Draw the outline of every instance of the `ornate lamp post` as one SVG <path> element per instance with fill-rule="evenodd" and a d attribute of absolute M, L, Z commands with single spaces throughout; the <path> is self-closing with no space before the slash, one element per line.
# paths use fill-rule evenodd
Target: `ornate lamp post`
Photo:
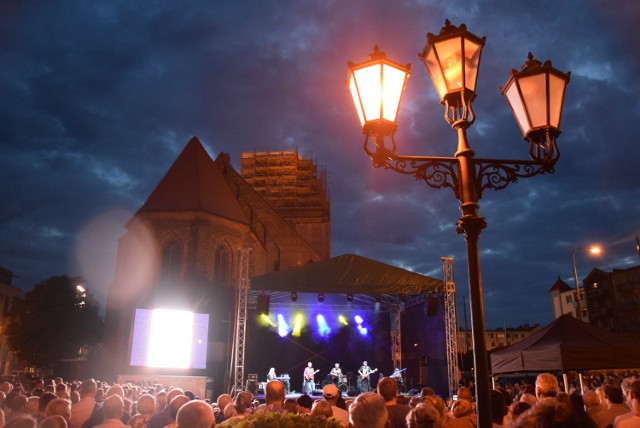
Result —
<path fill-rule="evenodd" d="M 522 178 L 553 172 L 555 163 L 559 157 L 556 140 L 560 132 L 559 128 L 565 89 L 571 73 L 563 73 L 553 68 L 550 62 L 540 63 L 530 54 L 521 71 L 512 70 L 508 81 L 501 90 L 510 104 L 517 121 L 529 146 L 530 160 L 476 159 L 467 139 L 466 131 L 475 121 L 473 104 L 482 48 L 486 40 L 468 32 L 464 23 L 457 28 L 447 20 L 439 35 L 428 33 L 426 45 L 419 57 L 427 69 L 445 108 L 445 118 L 458 135 L 458 147 L 453 157 L 413 156 L 397 155 L 394 135 L 397 129 L 396 119 L 402 94 L 410 73 L 410 65 L 405 66 L 389 60 L 376 46 L 368 61 L 360 64 L 348 63 L 348 83 L 365 136 L 364 150 L 375 166 L 413 176 L 434 188 L 451 188 L 460 203 L 461 217 L 457 223 L 457 232 L 463 234 L 466 242 L 474 356 L 474 367 L 479 428 L 491 427 L 490 394 L 486 346 L 481 274 L 478 243 L 480 233 L 487 225 L 485 218 L 478 215 L 478 203 L 484 189 L 502 189 Z"/>
<path fill-rule="evenodd" d="M 600 247 L 596 246 L 593 246 L 588 248 L 574 248 L 572 257 L 573 261 L 573 271 L 575 287 L 576 291 L 577 307 L 577 319 L 584 320 L 581 299 L 581 295 L 576 264 L 576 251 L 587 251 L 593 255 L 599 255 L 602 251 Z"/>

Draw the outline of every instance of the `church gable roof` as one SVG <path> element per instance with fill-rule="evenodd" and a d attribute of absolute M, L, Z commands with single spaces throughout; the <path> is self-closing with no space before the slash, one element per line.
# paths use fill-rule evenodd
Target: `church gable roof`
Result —
<path fill-rule="evenodd" d="M 213 161 L 197 138 L 193 137 L 188 143 L 139 211 L 205 211 L 228 219 L 247 224 L 248 220 L 223 174 L 222 168 Z"/>
<path fill-rule="evenodd" d="M 558 279 L 557 280 L 549 290 L 549 292 L 558 291 L 561 293 L 572 290 L 574 289 L 570 286 L 568 284 L 558 277 Z"/>

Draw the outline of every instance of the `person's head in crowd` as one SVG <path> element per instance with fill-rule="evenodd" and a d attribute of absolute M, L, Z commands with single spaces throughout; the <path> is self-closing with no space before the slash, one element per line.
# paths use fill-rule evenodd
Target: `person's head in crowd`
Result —
<path fill-rule="evenodd" d="M 504 396 L 500 391 L 494 390 L 490 390 L 490 397 L 491 411 L 492 421 L 496 424 L 503 425 L 503 418 L 507 415 L 508 411 Z"/>
<path fill-rule="evenodd" d="M 124 409 L 124 402 L 122 397 L 116 393 L 106 398 L 103 405 L 104 415 L 104 420 L 113 419 L 121 419 Z"/>
<path fill-rule="evenodd" d="M 72 403 L 73 404 L 74 404 L 80 401 L 80 396 L 77 390 L 76 390 L 69 392 L 69 398 Z"/>
<path fill-rule="evenodd" d="M 298 414 L 299 412 L 298 405 L 295 399 L 291 398 L 287 398 L 284 402 L 283 409 L 284 407 L 285 412 L 294 414 Z"/>
<path fill-rule="evenodd" d="M 423 402 L 423 397 L 417 396 L 413 396 L 409 401 L 409 406 L 412 408 L 414 408 L 419 404 Z"/>
<path fill-rule="evenodd" d="M 600 401 L 598 395 L 595 391 L 591 390 L 588 390 L 583 394 L 582 398 L 586 409 L 589 409 L 600 404 Z"/>
<path fill-rule="evenodd" d="M 557 378 L 553 375 L 549 373 L 542 373 L 537 376 L 535 383 L 535 394 L 538 400 L 546 398 L 555 398 L 559 391 L 559 386 Z"/>
<path fill-rule="evenodd" d="M 621 387 L 614 384 L 610 384 L 605 386 L 604 390 L 606 402 L 607 400 L 609 404 L 623 404 L 623 395 Z"/>
<path fill-rule="evenodd" d="M 621 381 L 620 385 L 623 395 L 623 399 L 630 408 L 632 405 L 632 400 L 630 396 L 630 392 L 631 386 L 633 383 L 635 379 L 634 377 L 626 377 Z"/>
<path fill-rule="evenodd" d="M 397 382 L 393 379 L 389 377 L 384 377 L 380 379 L 377 385 L 377 391 L 380 396 L 384 399 L 386 403 L 395 403 L 398 395 L 398 387 Z"/>
<path fill-rule="evenodd" d="M 311 416 L 329 418 L 333 416 L 333 411 L 330 403 L 323 399 L 315 401 L 312 407 Z"/>
<path fill-rule="evenodd" d="M 68 424 L 66 420 L 62 416 L 58 415 L 54 415 L 46 418 L 40 423 L 39 428 L 68 428 Z"/>
<path fill-rule="evenodd" d="M 45 414 L 48 418 L 48 416 L 59 415 L 65 418 L 65 420 L 69 421 L 71 414 L 71 402 L 68 400 L 60 398 L 55 398 L 48 403 L 45 408 Z"/>
<path fill-rule="evenodd" d="M 338 397 L 341 395 L 339 390 L 333 383 L 329 383 L 323 387 L 322 394 L 324 399 L 332 405 L 330 406 L 336 406 Z"/>
<path fill-rule="evenodd" d="M 40 414 L 44 415 L 45 413 L 46 406 L 53 400 L 57 398 L 54 393 L 44 393 L 43 395 L 39 397 L 39 403 L 38 410 Z"/>
<path fill-rule="evenodd" d="M 282 407 L 285 399 L 285 388 L 283 383 L 277 380 L 272 380 L 267 383 L 265 389 L 265 402 L 267 405 L 274 404 Z"/>
<path fill-rule="evenodd" d="M 218 396 L 217 403 L 218 408 L 220 412 L 222 412 L 223 415 L 226 407 L 227 406 L 233 402 L 233 401 L 232 397 L 228 394 L 225 393 Z"/>
<path fill-rule="evenodd" d="M 193 400 L 183 405 L 178 411 L 176 419 L 176 428 L 210 428 L 215 426 L 215 418 L 213 412 L 212 407 L 204 401 L 200 400 Z"/>
<path fill-rule="evenodd" d="M 40 397 L 34 396 L 29 396 L 28 399 L 27 404 L 25 408 L 25 413 L 31 415 L 32 415 L 38 412 L 39 404 Z"/>
<path fill-rule="evenodd" d="M 410 410 L 406 417 L 406 424 L 407 428 L 442 428 L 443 426 L 439 411 L 431 406 L 425 404 L 421 404 Z"/>
<path fill-rule="evenodd" d="M 298 405 L 299 409 L 300 412 L 303 413 L 307 414 L 311 412 L 311 409 L 313 404 L 313 400 L 310 396 L 306 394 L 303 394 L 297 398 L 296 401 Z"/>
<path fill-rule="evenodd" d="M 555 400 L 543 400 L 530 409 L 519 416 L 513 425 L 513 428 L 547 427 L 552 428 L 596 428 L 597 426 L 591 418 L 587 417 L 583 417 L 575 411 L 570 404 L 559 402 Z"/>
<path fill-rule="evenodd" d="M 164 409 L 167 405 L 167 392 L 163 390 L 159 391 L 155 394 L 158 410 L 160 411 Z"/>
<path fill-rule="evenodd" d="M 430 387 L 423 387 L 421 391 L 421 397 L 431 396 L 436 395 L 434 389 Z"/>
<path fill-rule="evenodd" d="M 143 394 L 136 403 L 136 409 L 137 413 L 144 415 L 151 415 L 156 412 L 156 403 L 155 399 L 152 395 L 148 394 Z"/>
<path fill-rule="evenodd" d="M 5 405 L 12 413 L 20 414 L 18 413 L 25 413 L 25 410 L 28 400 L 27 396 L 17 393 L 13 394 L 13 393 L 8 396 Z"/>
<path fill-rule="evenodd" d="M 433 396 L 424 397 L 423 402 L 425 405 L 429 405 L 434 408 L 439 412 L 441 421 L 444 425 L 447 415 L 447 409 L 446 404 L 443 398 L 434 394 Z"/>
<path fill-rule="evenodd" d="M 463 399 L 459 399 L 452 404 L 451 412 L 454 417 L 459 419 L 473 414 L 473 407 L 470 401 Z"/>
<path fill-rule="evenodd" d="M 18 416 L 14 418 L 7 422 L 7 424 L 3 427 L 8 428 L 36 428 L 37 424 L 36 420 L 30 416 L 24 415 L 26 416 Z"/>
<path fill-rule="evenodd" d="M 107 398 L 114 395 L 118 395 L 119 397 L 124 398 L 125 397 L 124 390 L 122 386 L 118 384 L 116 384 L 111 386 L 107 389 L 106 396 Z"/>
<path fill-rule="evenodd" d="M 88 398 L 95 398 L 97 391 L 97 385 L 94 379 L 88 379 L 83 381 L 78 389 L 81 399 Z"/>
<path fill-rule="evenodd" d="M 172 420 L 175 421 L 177 416 L 178 411 L 182 406 L 190 401 L 188 397 L 184 395 L 178 395 L 172 399 L 169 405 L 169 409 L 170 415 Z"/>
<path fill-rule="evenodd" d="M 352 428 L 382 428 L 386 426 L 388 419 L 388 413 L 384 399 L 379 395 L 375 393 L 364 393 L 359 395 L 349 407 L 349 422 Z"/>
<path fill-rule="evenodd" d="M 240 415 L 251 412 L 251 404 L 253 400 L 253 394 L 249 392 L 245 391 L 240 391 L 236 396 L 233 402 L 233 405 L 235 409 L 236 414 Z"/>
<path fill-rule="evenodd" d="M 188 390 L 184 390 L 183 395 L 187 396 L 190 400 L 194 400 L 196 398 L 194 393 L 192 391 Z"/>
<path fill-rule="evenodd" d="M 13 388 L 13 386 L 10 382 L 6 381 L 2 381 L 4 382 L 0 383 L 0 391 L 5 393 L 6 396 Z"/>
<path fill-rule="evenodd" d="M 234 403 L 228 403 L 223 410 L 223 414 L 224 420 L 226 420 L 237 415 L 237 413 L 233 404 Z"/>
<path fill-rule="evenodd" d="M 458 389 L 458 395 L 457 399 L 460 400 L 466 400 L 470 402 L 473 402 L 473 395 L 471 390 L 469 387 L 465 387 L 463 386 Z"/>
<path fill-rule="evenodd" d="M 523 401 L 521 401 L 514 403 L 511 407 L 511 409 L 512 421 L 515 422 L 519 416 L 528 410 L 532 408 L 532 405 L 527 402 Z"/>
<path fill-rule="evenodd" d="M 529 393 L 525 393 L 520 397 L 519 401 L 528 403 L 530 406 L 534 406 L 537 402 L 537 397 L 536 399 L 535 395 Z"/>

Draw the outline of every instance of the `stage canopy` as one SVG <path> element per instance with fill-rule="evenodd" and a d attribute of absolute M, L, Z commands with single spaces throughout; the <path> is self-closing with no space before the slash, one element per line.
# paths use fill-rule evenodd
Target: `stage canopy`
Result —
<path fill-rule="evenodd" d="M 518 372 L 533 372 L 582 370 L 619 369 L 640 368 L 640 340 L 618 335 L 576 319 L 567 314 L 562 316 L 554 321 L 542 330 L 522 341 L 505 349 L 491 353 L 492 375 Z"/>
<path fill-rule="evenodd" d="M 437 293 L 442 291 L 442 281 L 353 254 L 346 254 L 305 265 L 263 275 L 252 278 L 250 287 L 252 291 L 314 293 L 345 294 L 389 295 L 420 295 Z"/>

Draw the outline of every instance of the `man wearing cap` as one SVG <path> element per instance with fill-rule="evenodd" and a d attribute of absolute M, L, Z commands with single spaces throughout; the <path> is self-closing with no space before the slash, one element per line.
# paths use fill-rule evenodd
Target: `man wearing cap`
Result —
<path fill-rule="evenodd" d="M 337 401 L 340 394 L 339 390 L 335 385 L 331 384 L 327 384 L 323 389 L 323 397 L 331 406 L 334 418 L 341 422 L 341 426 L 347 427 L 349 422 L 349 412 L 337 406 Z"/>

